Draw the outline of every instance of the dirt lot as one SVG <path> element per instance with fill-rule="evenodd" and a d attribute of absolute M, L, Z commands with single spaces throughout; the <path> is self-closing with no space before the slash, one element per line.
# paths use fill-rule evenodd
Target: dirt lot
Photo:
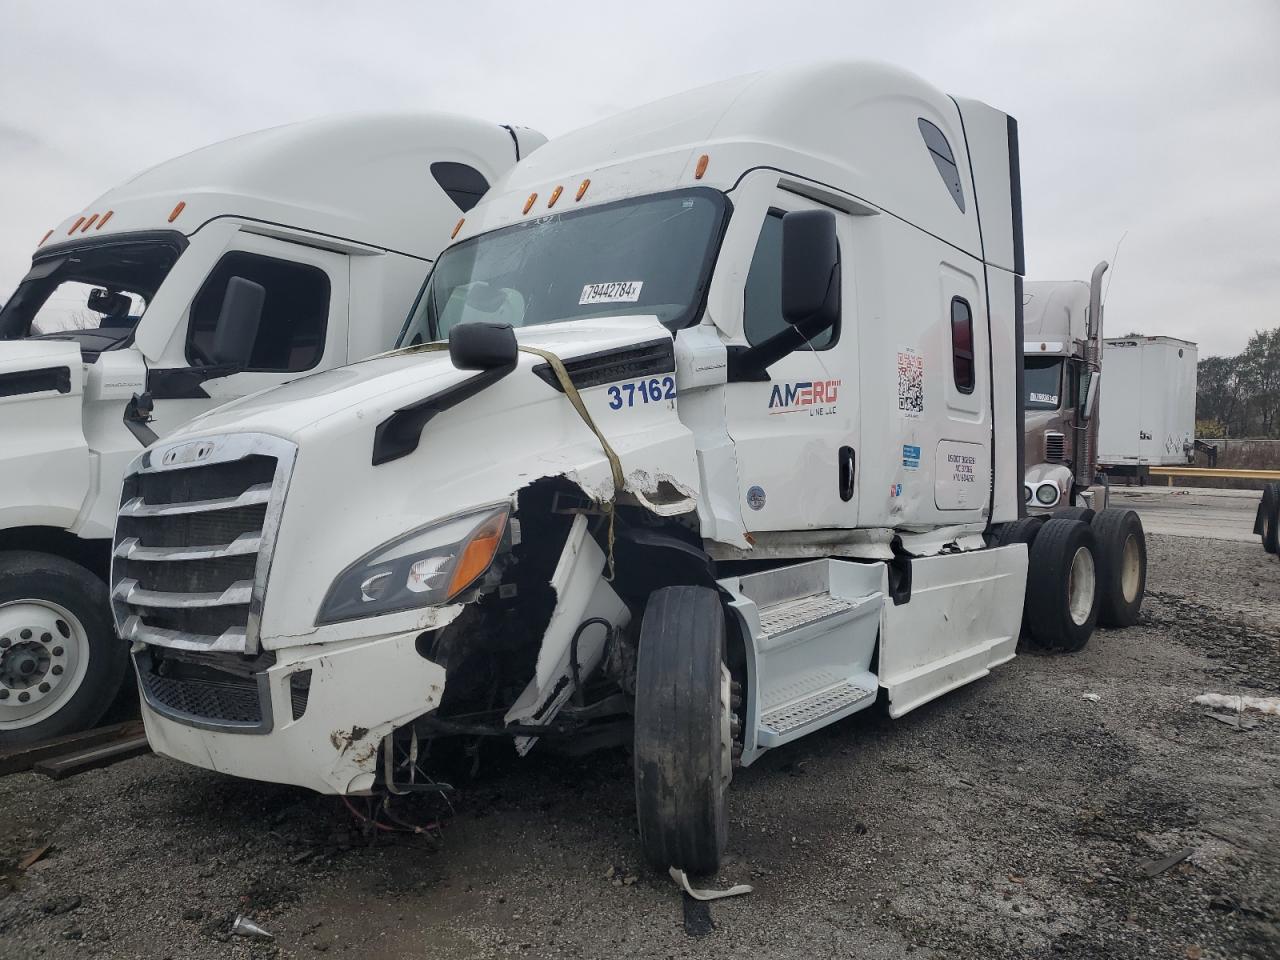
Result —
<path fill-rule="evenodd" d="M 1142 625 L 1124 632 L 1100 632 L 1085 652 L 1070 657 L 1022 656 L 990 677 L 898 720 L 862 715 L 771 754 L 737 777 L 731 796 L 731 856 L 720 881 L 753 883 L 755 894 L 712 905 L 713 930 L 697 938 L 671 881 L 641 868 L 635 841 L 628 760 L 621 752 L 586 761 L 491 762 L 459 795 L 438 844 L 410 834 L 381 834 L 372 846 L 338 800 L 214 776 L 150 756 L 56 784 L 27 774 L 0 779 L 0 956 L 225 958 L 332 955 L 359 957 L 943 957 L 1274 958 L 1280 955 L 1280 718 L 1266 717 L 1246 732 L 1207 717 L 1190 699 L 1205 691 L 1275 695 L 1280 689 L 1280 565 L 1256 544 L 1156 537 L 1151 542 L 1150 591 Z M 274 944 L 227 938 L 229 920 L 242 912 L 275 934 Z M 1190 858 L 1151 878 L 1139 866 L 1190 848 Z M 21 853 L 51 843 L 50 853 L 24 873 L 14 865 Z M 435 816 L 424 802 L 399 808 L 405 818 Z"/>

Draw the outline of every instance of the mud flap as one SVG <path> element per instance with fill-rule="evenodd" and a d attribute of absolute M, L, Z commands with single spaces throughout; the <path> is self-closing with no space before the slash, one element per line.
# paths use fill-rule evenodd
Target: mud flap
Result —
<path fill-rule="evenodd" d="M 534 675 L 505 716 L 505 722 L 538 725 L 549 724 L 573 692 L 570 650 L 573 634 L 586 619 L 602 617 L 615 627 L 625 626 L 630 616 L 626 606 L 603 577 L 606 558 L 602 550 L 588 534 L 586 516 L 579 514 L 574 520 L 552 578 L 557 603 L 544 634 Z M 579 638 L 577 653 L 580 676 L 584 678 L 597 666 L 606 649 L 607 634 L 602 626 L 595 625 L 585 630 Z M 524 755 L 532 748 L 537 738 L 521 737 L 514 742 L 518 753 Z"/>

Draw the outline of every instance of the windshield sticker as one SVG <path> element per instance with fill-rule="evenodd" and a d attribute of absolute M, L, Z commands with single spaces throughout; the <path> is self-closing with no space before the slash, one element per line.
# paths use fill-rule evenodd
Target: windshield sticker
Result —
<path fill-rule="evenodd" d="M 841 380 L 802 381 L 793 383 L 773 384 L 768 405 L 770 415 L 805 411 L 811 416 L 821 416 L 834 414 Z"/>
<path fill-rule="evenodd" d="M 909 418 L 918 418 L 923 412 L 924 407 L 923 372 L 923 358 L 911 347 L 897 353 L 897 372 L 898 376 L 897 389 L 898 408 L 901 414 Z"/>
<path fill-rule="evenodd" d="M 579 301 L 579 305 L 622 302 L 637 302 L 640 297 L 643 281 L 625 281 L 623 282 L 593 283 L 584 285 Z"/>
<path fill-rule="evenodd" d="M 677 395 L 674 376 L 668 375 L 660 378 L 610 385 L 607 390 L 610 409 L 616 410 L 643 404 L 658 403 L 664 400 L 674 401 Z"/>
<path fill-rule="evenodd" d="M 1056 406 L 1059 401 L 1059 396 L 1056 394 L 1041 393 L 1033 392 L 1030 395 L 1030 402 L 1040 402 L 1052 404 Z"/>
<path fill-rule="evenodd" d="M 904 444 L 902 447 L 902 465 L 904 469 L 911 470 L 918 470 L 920 466 L 921 450 L 920 446 L 916 445 L 908 445 Z"/>

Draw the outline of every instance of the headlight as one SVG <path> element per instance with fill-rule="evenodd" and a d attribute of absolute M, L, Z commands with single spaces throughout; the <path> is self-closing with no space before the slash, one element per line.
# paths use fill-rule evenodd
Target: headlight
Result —
<path fill-rule="evenodd" d="M 1024 484 L 1024 503 L 1030 504 L 1033 499 L 1033 489 L 1030 484 Z"/>
<path fill-rule="evenodd" d="M 328 623 L 384 614 L 445 603 L 469 588 L 487 571 L 504 538 L 510 508 L 508 503 L 436 522 L 383 545 L 350 566 L 334 581 L 322 605 L 318 623 Z"/>
<path fill-rule="evenodd" d="M 1035 497 L 1038 503 L 1044 506 L 1051 506 L 1057 503 L 1061 494 L 1056 484 L 1051 482 L 1044 482 L 1037 487 L 1035 493 Z"/>

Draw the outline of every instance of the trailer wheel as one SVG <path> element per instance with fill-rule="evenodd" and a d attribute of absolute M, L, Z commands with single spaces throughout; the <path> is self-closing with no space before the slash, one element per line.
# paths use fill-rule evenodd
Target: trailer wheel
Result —
<path fill-rule="evenodd" d="M 1052 514 L 1054 518 L 1077 520 L 1086 524 L 1091 524 L 1094 520 L 1096 514 L 1094 510 L 1090 508 L 1081 506 L 1068 506 Z"/>
<path fill-rule="evenodd" d="M 127 645 L 116 637 L 110 617 L 107 586 L 85 567 L 54 555 L 25 551 L 0 552 L 0 746 L 24 745 L 86 728 L 99 721 L 120 691 L 127 664 Z"/>
<path fill-rule="evenodd" d="M 1260 533 L 1263 547 L 1267 553 L 1280 554 L 1280 483 L 1269 483 L 1265 488 L 1259 508 L 1256 532 Z"/>
<path fill-rule="evenodd" d="M 711 874 L 717 870 L 727 837 L 726 789 L 732 776 L 732 750 L 730 677 L 724 661 L 726 627 L 723 609 L 716 591 L 706 587 L 676 586 L 657 590 L 648 599 L 641 626 L 637 664 L 635 703 L 635 788 L 641 847 L 648 863 L 660 872 L 674 866 L 693 874 Z"/>
<path fill-rule="evenodd" d="M 1131 510 L 1112 508 L 1099 512 L 1091 524 L 1096 542 L 1096 556 L 1099 603 L 1098 622 L 1106 626 L 1127 627 L 1137 623 L 1145 592 L 1147 557 L 1144 531 L 1138 514 Z"/>
<path fill-rule="evenodd" d="M 1099 602 L 1094 537 L 1090 527 L 1080 521 L 1053 517 L 1043 525 L 1030 549 L 1026 604 L 1026 617 L 1031 639 L 1035 645 L 1045 649 L 1072 652 L 1082 649 L 1087 643 L 1096 625 Z"/>

